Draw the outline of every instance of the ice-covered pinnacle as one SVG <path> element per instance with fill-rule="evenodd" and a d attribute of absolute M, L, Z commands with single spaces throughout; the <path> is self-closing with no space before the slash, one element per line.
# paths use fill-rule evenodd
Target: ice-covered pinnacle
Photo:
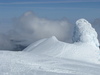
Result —
<path fill-rule="evenodd" d="M 93 44 L 98 47 L 99 47 L 99 43 L 97 37 L 97 33 L 90 23 L 86 20 L 84 19 L 80 19 L 76 21 L 76 25 L 74 31 L 73 38 L 73 42 L 81 42 Z"/>

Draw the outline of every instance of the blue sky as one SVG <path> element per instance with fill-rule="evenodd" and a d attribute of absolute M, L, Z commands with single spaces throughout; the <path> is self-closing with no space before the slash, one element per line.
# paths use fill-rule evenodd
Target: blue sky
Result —
<path fill-rule="evenodd" d="M 9 22 L 12 22 L 9 20 L 12 20 L 12 18 L 21 16 L 24 13 L 28 11 L 32 11 L 37 15 L 40 17 L 44 17 L 50 19 L 60 19 L 64 17 L 68 18 L 69 20 L 74 21 L 80 18 L 85 18 L 89 20 L 93 20 L 97 18 L 100 18 L 100 0 L 0 0 L 0 23 L 4 28 L 8 26 L 6 26 L 8 23 L 9 26 Z M 7 23 L 6 25 L 5 23 Z M 4 25 L 3 24 L 4 22 Z"/>

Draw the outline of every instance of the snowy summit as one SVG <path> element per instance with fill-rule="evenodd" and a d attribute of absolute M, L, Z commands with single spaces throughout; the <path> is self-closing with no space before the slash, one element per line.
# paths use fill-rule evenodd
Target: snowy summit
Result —
<path fill-rule="evenodd" d="M 79 60 L 87 62 L 95 63 L 99 63 L 99 55 L 100 57 L 99 52 L 100 54 L 99 47 L 99 43 L 97 38 L 97 34 L 95 30 L 87 20 L 83 19 L 79 19 L 76 23 L 76 24 L 74 32 L 73 39 L 74 43 L 72 44 L 62 42 L 57 40 L 57 38 L 53 36 L 53 37 L 45 39 L 44 41 L 44 39 L 37 42 L 38 44 L 38 45 L 34 43 L 32 44 L 23 51 L 28 51 L 32 53 L 41 54 L 50 55 L 48 56 L 58 57 L 70 59 Z"/>
<path fill-rule="evenodd" d="M 0 51 L 0 75 L 100 75 L 100 56 L 99 43 L 97 38 L 97 34 L 95 30 L 91 25 L 89 22 L 84 19 L 79 19 L 76 23 L 76 24 L 73 37 L 73 42 L 75 43 L 71 44 L 59 41 L 55 36 L 53 36 L 49 38 L 45 38 L 38 41 L 30 45 L 25 49 L 22 51 L 15 52 L 13 51 Z"/>

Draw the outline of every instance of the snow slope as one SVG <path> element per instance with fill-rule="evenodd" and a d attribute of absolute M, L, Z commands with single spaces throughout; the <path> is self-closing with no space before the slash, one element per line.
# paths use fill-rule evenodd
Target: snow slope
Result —
<path fill-rule="evenodd" d="M 70 59 L 79 60 L 87 62 L 96 63 L 100 63 L 99 61 L 98 61 L 100 56 L 99 53 L 100 53 L 98 48 L 96 46 L 86 43 L 80 43 L 82 42 L 71 44 L 65 43 L 57 40 L 56 37 L 52 36 L 54 37 L 49 38 L 45 40 L 40 43 L 38 43 L 40 44 L 36 46 L 32 45 L 26 48 L 24 51 L 29 52 L 35 54 L 43 54 L 55 57 L 65 58 Z"/>
<path fill-rule="evenodd" d="M 100 75 L 100 65 L 96 64 L 93 64 L 80 61 L 72 60 L 68 59 L 58 58 L 57 57 L 55 58 L 51 56 L 48 56 L 39 54 L 39 55 L 26 52 L 16 52 L 8 51 L 10 52 L 4 51 L 0 51 L 0 75 Z"/>
<path fill-rule="evenodd" d="M 91 26 L 89 30 L 93 29 L 93 33 L 87 33 L 83 31 L 81 32 L 80 27 L 79 30 L 80 31 L 76 30 L 77 32 L 75 32 L 74 36 L 74 43 L 72 44 L 62 42 L 58 40 L 57 39 L 56 37 L 46 38 L 38 41 L 32 44 L 28 47 L 22 51 L 5 51 L 1 50 L 0 53 L 0 75 L 100 75 L 100 63 L 99 58 L 100 54 L 98 45 L 99 45 L 97 38 L 97 36 L 93 36 L 97 34 L 95 31 Z M 81 20 L 78 20 L 80 24 L 77 24 L 76 26 L 78 29 L 78 26 L 77 25 L 82 25 L 85 30 L 85 28 L 83 24 L 84 22 L 85 26 L 88 25 L 88 22 L 83 19 L 79 19 Z M 79 37 L 78 35 L 78 40 L 77 41 L 76 35 L 80 34 L 81 36 Z M 91 36 L 91 40 L 89 39 Z M 87 35 L 89 35 L 90 36 L 86 36 Z M 84 36 L 86 37 L 84 39 Z M 87 28 L 86 30 L 88 30 Z M 94 38 L 94 41 L 93 39 Z"/>

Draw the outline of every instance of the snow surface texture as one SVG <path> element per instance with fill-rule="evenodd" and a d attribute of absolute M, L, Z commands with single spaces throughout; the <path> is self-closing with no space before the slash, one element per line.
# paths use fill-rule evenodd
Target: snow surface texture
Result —
<path fill-rule="evenodd" d="M 100 75 L 100 70 L 99 53 L 99 49 L 97 43 L 98 43 L 96 38 L 98 37 L 96 36 L 95 38 L 96 42 L 94 41 L 92 41 L 92 33 L 89 34 L 91 37 L 91 41 L 87 40 L 83 41 L 84 39 L 82 38 L 86 35 L 83 35 L 86 32 L 82 33 L 82 37 L 81 35 L 80 39 L 78 35 L 79 40 L 81 41 L 77 41 L 76 36 L 77 33 L 74 34 L 75 38 L 73 39 L 75 40 L 73 44 L 65 43 L 58 40 L 57 39 L 56 37 L 46 38 L 38 41 L 32 44 L 28 47 L 22 51 L 16 51 L 18 52 L 10 51 L 0 51 L 0 75 Z M 82 24 L 83 28 L 85 29 L 84 25 L 82 23 L 86 22 L 82 20 L 84 20 L 85 19 L 81 19 L 77 21 L 78 25 L 77 23 L 76 28 L 77 26 Z M 97 34 L 94 29 L 91 26 L 91 32 L 93 29 L 93 35 L 98 35 Z M 85 26 L 87 26 L 88 23 L 85 23 Z M 90 37 L 86 36 L 87 37 L 85 38 L 90 38 Z M 77 32 L 80 34 L 81 34 L 81 32 Z M 81 31 L 80 28 L 79 30 Z M 88 29 L 87 30 L 89 33 Z"/>
<path fill-rule="evenodd" d="M 79 61 L 66 59 L 60 58 L 55 58 L 48 56 L 44 55 L 40 55 L 39 53 L 39 55 L 28 52 L 14 52 L 8 51 L 10 52 L 4 51 L 0 51 L 0 75 L 100 75 L 100 65 L 96 64 L 93 64 Z"/>

